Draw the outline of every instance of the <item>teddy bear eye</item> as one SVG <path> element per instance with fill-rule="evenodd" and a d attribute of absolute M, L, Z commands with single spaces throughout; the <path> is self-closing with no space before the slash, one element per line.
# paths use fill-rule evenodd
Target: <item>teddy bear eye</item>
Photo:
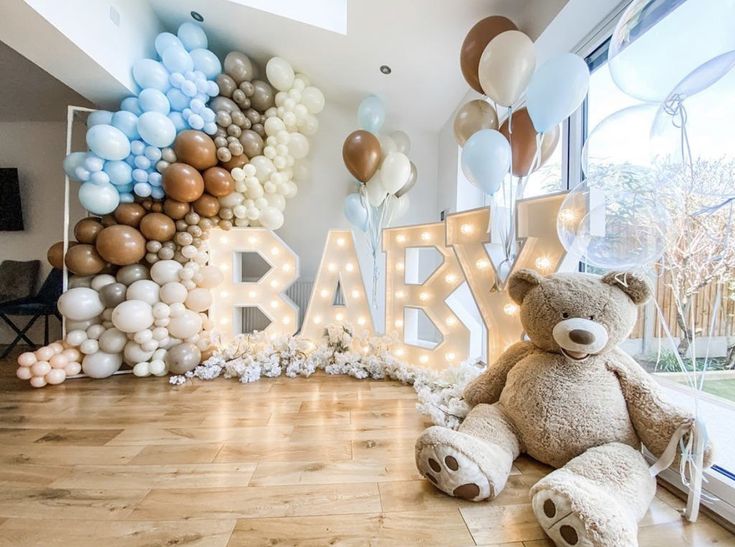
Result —
<path fill-rule="evenodd" d="M 569 318 L 569 313 L 565 312 L 564 313 L 563 311 L 562 316 L 564 319 Z"/>

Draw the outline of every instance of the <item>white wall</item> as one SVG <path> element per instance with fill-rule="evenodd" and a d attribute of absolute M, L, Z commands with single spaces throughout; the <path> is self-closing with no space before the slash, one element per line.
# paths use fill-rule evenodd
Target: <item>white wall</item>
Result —
<path fill-rule="evenodd" d="M 0 232 L 0 259 L 26 260 L 39 259 L 42 265 L 41 282 L 51 269 L 46 260 L 46 251 L 51 244 L 63 238 L 64 173 L 61 167 L 65 152 L 66 122 L 6 122 L 0 124 L 0 167 L 18 167 L 25 230 L 21 232 Z M 75 196 L 76 186 L 72 186 L 72 218 L 81 218 L 84 213 Z M 7 343 L 11 331 L 3 324 L 0 331 L 0 343 Z M 42 341 L 42 329 L 33 330 L 35 341 Z M 52 334 L 58 335 L 57 322 L 54 318 Z"/>

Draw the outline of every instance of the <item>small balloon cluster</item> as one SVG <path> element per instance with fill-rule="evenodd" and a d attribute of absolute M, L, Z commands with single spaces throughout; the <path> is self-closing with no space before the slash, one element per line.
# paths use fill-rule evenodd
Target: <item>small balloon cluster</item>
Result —
<path fill-rule="evenodd" d="M 387 134 L 379 134 L 385 120 L 385 106 L 379 97 L 370 95 L 361 102 L 358 109 L 358 121 L 361 128 L 348 135 L 343 146 L 343 158 L 346 168 L 358 182 L 359 191 L 346 196 L 344 208 L 345 216 L 354 227 L 362 231 L 379 234 L 382 229 L 405 214 L 409 206 L 408 192 L 417 182 L 417 170 L 415 164 L 407 156 L 411 145 L 408 135 L 400 130 Z"/>
<path fill-rule="evenodd" d="M 563 54 L 551 59 L 536 70 L 536 56 L 533 42 L 508 19 L 500 16 L 491 16 L 480 21 L 472 27 L 462 44 L 460 62 L 462 74 L 471 87 L 494 102 L 494 106 L 484 99 L 473 100 L 460 107 L 454 117 L 454 133 L 458 144 L 462 146 L 461 165 L 467 179 L 487 194 L 493 195 L 501 188 L 509 172 L 518 179 L 517 189 L 511 186 L 503 191 L 514 199 L 521 197 L 526 178 L 545 163 L 558 144 L 560 136 L 559 124 L 569 116 L 580 106 L 586 95 L 589 83 L 589 70 L 583 59 L 574 54 Z M 500 123 L 497 107 L 506 108 L 504 123 Z M 527 102 L 524 108 L 515 110 L 524 96 Z"/>
<path fill-rule="evenodd" d="M 24 380 L 28 380 L 33 387 L 43 387 L 48 384 L 54 385 L 62 383 L 67 377 L 79 374 L 82 369 L 80 362 L 82 356 L 79 349 L 61 340 L 40 348 L 34 352 L 24 352 L 18 358 L 17 378 Z"/>
<path fill-rule="evenodd" d="M 79 199 L 92 216 L 81 219 L 74 227 L 75 241 L 54 243 L 48 251 L 49 262 L 56 268 L 70 271 L 69 290 L 60 297 L 58 307 L 66 320 L 67 336 L 58 347 L 79 352 L 74 361 L 88 377 L 109 377 L 126 363 L 137 376 L 181 374 L 195 367 L 212 348 L 207 313 L 212 301 L 210 291 L 223 279 L 219 269 L 208 265 L 208 239 L 211 228 L 230 229 L 233 225 L 281 228 L 286 199 L 297 194 L 296 181 L 309 177 L 305 159 L 310 148 L 305 134 L 314 134 L 319 126 L 315 115 L 324 108 L 324 95 L 284 60 L 275 57 L 266 64 L 266 80 L 257 80 L 257 67 L 241 52 L 231 52 L 225 59 L 225 74 L 218 58 L 207 49 L 207 36 L 199 26 L 185 22 L 175 35 L 161 32 L 154 43 L 160 60 L 142 59 L 133 66 L 133 77 L 142 89 L 137 96 L 123 99 L 120 112 L 94 111 L 87 119 L 87 152 L 72 152 L 63 163 L 69 178 L 80 182 Z M 26 355 L 17 373 L 36 387 L 63 381 L 60 373 L 35 363 Z"/>

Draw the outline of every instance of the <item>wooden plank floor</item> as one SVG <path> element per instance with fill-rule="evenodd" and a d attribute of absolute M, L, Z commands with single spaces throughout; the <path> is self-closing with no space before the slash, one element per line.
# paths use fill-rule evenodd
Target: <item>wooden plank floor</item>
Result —
<path fill-rule="evenodd" d="M 417 474 L 413 461 L 413 441 L 426 425 L 416 411 L 414 390 L 397 384 L 318 375 L 309 379 L 280 378 L 247 385 L 224 379 L 172 388 L 165 379 L 118 377 L 103 381 L 73 380 L 54 388 L 34 390 L 15 378 L 12 360 L 0 361 L 0 545 L 85 546 L 224 545 L 417 545 L 491 545 L 509 547 L 549 546 L 530 509 L 528 490 L 548 469 L 529 459 L 519 459 L 505 491 L 492 503 L 467 503 L 439 494 Z M 705 517 L 695 525 L 684 524 L 677 512 L 682 502 L 661 489 L 640 531 L 642 547 L 735 545 L 735 537 Z"/>

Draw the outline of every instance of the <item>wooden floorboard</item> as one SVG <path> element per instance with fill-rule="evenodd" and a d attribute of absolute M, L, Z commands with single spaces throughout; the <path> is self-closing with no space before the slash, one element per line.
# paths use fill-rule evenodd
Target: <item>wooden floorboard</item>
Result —
<path fill-rule="evenodd" d="M 413 462 L 414 440 L 427 423 L 416 413 L 414 389 L 389 382 L 362 381 L 319 374 L 309 379 L 266 379 L 251 385 L 223 379 L 171 387 L 165 379 L 123 376 L 101 381 L 71 380 L 54 388 L 34 390 L 15 378 L 12 360 L 0 361 L 0 546 L 141 546 L 176 545 L 218 547 L 248 545 L 489 545 L 504 547 L 550 547 L 532 514 L 528 491 L 550 468 L 525 457 L 517 460 L 504 492 L 491 503 L 472 503 L 442 495 L 418 475 Z M 735 545 L 735 537 L 704 516 L 694 525 L 683 522 L 678 511 L 682 502 L 661 489 L 640 527 L 641 547 Z"/>

